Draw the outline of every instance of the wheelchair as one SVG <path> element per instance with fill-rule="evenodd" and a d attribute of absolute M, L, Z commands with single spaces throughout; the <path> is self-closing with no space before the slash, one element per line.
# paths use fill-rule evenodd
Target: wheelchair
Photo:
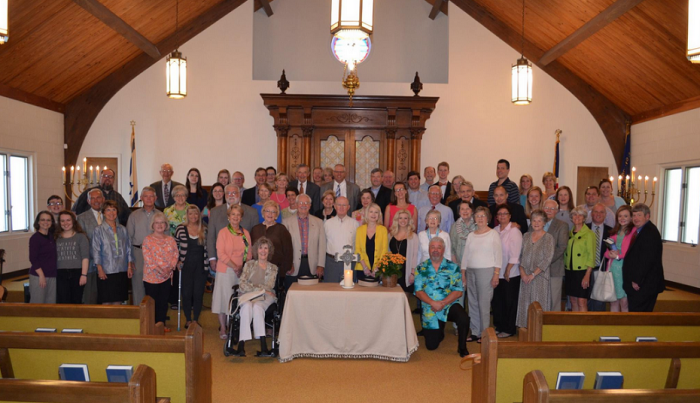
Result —
<path fill-rule="evenodd" d="M 265 328 L 271 330 L 271 347 L 268 349 L 264 348 L 256 353 L 256 357 L 278 357 L 279 353 L 279 327 L 280 327 L 285 294 L 283 285 L 278 281 L 276 289 L 278 297 L 277 301 L 269 306 L 265 313 Z M 245 351 L 242 355 L 236 348 L 239 342 L 239 335 L 241 323 L 240 311 L 238 309 L 239 285 L 233 286 L 233 293 L 230 299 L 227 317 L 227 339 L 224 344 L 223 351 L 224 356 L 234 356 L 245 357 Z"/>

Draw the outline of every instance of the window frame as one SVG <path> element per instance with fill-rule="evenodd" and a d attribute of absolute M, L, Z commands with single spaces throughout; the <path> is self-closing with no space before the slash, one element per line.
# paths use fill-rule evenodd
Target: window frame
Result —
<path fill-rule="evenodd" d="M 34 173 L 35 167 L 34 168 L 35 159 L 33 153 L 19 150 L 0 148 L 0 154 L 5 155 L 5 165 L 0 167 L 0 186 L 5 187 L 5 202 L 8 209 L 4 211 L 0 211 L 0 214 L 6 216 L 7 222 L 7 230 L 0 232 L 0 237 L 33 232 L 33 220 L 35 208 L 35 194 L 36 194 Z M 12 212 L 12 184 L 10 172 L 11 168 L 12 157 L 26 158 L 26 203 L 25 207 L 27 212 L 27 229 L 13 229 Z"/>
<path fill-rule="evenodd" d="M 658 213 L 661 218 L 661 232 L 663 242 L 678 245 L 686 245 L 692 247 L 697 246 L 700 235 L 700 229 L 696 235 L 694 243 L 684 241 L 684 230 L 687 225 L 686 218 L 687 220 L 688 189 L 688 173 L 690 169 L 696 168 L 700 168 L 700 161 L 691 161 L 679 164 L 678 163 L 661 167 L 662 171 L 661 176 L 664 182 L 660 189 L 659 196 L 660 200 Z M 663 237 L 666 231 L 666 224 L 665 209 L 668 201 L 667 197 L 668 193 L 666 187 L 666 183 L 668 171 L 680 170 L 681 178 L 681 188 L 679 204 L 674 207 L 678 209 L 678 222 L 673 222 L 677 227 L 676 240 L 668 240 Z"/>

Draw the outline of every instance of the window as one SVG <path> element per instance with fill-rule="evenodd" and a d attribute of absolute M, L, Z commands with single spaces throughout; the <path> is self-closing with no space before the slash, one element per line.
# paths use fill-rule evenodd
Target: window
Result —
<path fill-rule="evenodd" d="M 700 234 L 700 166 L 694 167 L 682 167 L 666 169 L 665 174 L 663 217 L 663 240 L 697 245 Z"/>
<path fill-rule="evenodd" d="M 27 231 L 32 223 L 30 217 L 30 173 L 29 171 L 30 161 L 28 156 L 18 155 L 10 153 L 0 152 L 0 170 L 2 181 L 0 184 L 0 233 L 5 233 L 19 231 Z"/>

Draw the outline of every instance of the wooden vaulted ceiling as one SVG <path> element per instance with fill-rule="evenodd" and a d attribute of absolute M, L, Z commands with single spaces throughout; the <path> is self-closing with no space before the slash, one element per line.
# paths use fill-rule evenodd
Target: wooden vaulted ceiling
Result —
<path fill-rule="evenodd" d="M 0 95 L 30 103 L 65 114 L 66 164 L 74 163 L 83 140 L 96 116 L 109 99 L 130 80 L 163 58 L 177 46 L 190 39 L 239 6 L 247 0 L 179 0 L 179 33 L 175 34 L 175 0 L 9 0 L 10 40 L 0 47 Z M 700 106 L 700 66 L 690 64 L 685 57 L 687 26 L 687 0 L 526 0 L 525 38 L 524 55 L 568 89 L 589 109 L 600 125 L 619 163 L 622 155 L 626 122 L 639 122 Z M 449 6 L 460 8 L 512 47 L 520 51 L 522 2 L 517 0 L 451 0 Z M 433 18 L 448 11 L 448 0 L 425 0 L 432 5 L 429 16 Z M 274 9 L 273 0 L 255 0 L 255 10 L 262 8 L 269 17 Z"/>

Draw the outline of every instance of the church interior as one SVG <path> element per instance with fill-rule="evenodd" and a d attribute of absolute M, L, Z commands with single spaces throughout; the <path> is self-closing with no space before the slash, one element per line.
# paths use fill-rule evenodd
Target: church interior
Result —
<path fill-rule="evenodd" d="M 47 402 L 83 393 L 59 384 L 53 367 L 34 377 L 54 382 L 10 385 L 10 374 L 30 374 L 41 362 L 66 363 L 62 350 L 70 351 L 74 362 L 93 360 L 103 365 L 144 360 L 127 387 L 88 391 L 84 403 L 137 401 L 208 402 L 336 401 L 341 402 L 418 402 L 607 401 L 700 401 L 700 262 L 699 237 L 700 183 L 691 184 L 700 169 L 700 13 L 700 0 L 340 0 L 373 8 L 365 48 L 342 49 L 330 27 L 338 0 L 0 0 L 0 157 L 18 156 L 28 161 L 26 198 L 28 225 L 23 231 L 0 226 L 0 278 L 8 304 L 21 302 L 29 266 L 31 223 L 50 195 L 65 196 L 67 205 L 92 184 L 101 166 L 115 170 L 115 188 L 129 203 L 136 170 L 139 189 L 159 179 L 161 164 L 171 164 L 174 180 L 184 183 L 189 168 L 198 167 L 206 187 L 214 183 L 221 168 L 244 173 L 246 187 L 254 186 L 255 168 L 271 166 L 291 174 L 301 164 L 327 167 L 340 162 L 348 167 L 348 179 L 368 188 L 371 168 L 391 169 L 402 182 L 409 172 L 448 161 L 450 176 L 463 175 L 480 195 L 486 195 L 500 158 L 510 161 L 510 179 L 529 173 L 540 186 L 540 176 L 556 167 L 558 185 L 571 188 L 579 205 L 588 186 L 611 177 L 615 195 L 630 189 L 628 175 L 639 193 L 626 196 L 650 206 L 650 219 L 662 232 L 665 288 L 653 313 L 620 322 L 593 314 L 581 320 L 530 306 L 530 328 L 504 340 L 485 332 L 481 343 L 468 343 L 470 355 L 462 361 L 453 346 L 458 342 L 449 323 L 443 344 L 433 352 L 421 345 L 405 363 L 371 359 L 299 358 L 287 363 L 268 358 L 223 356 L 210 294 L 205 294 L 202 326 L 167 333 L 142 323 L 148 305 L 112 316 L 98 309 L 66 314 L 67 321 L 89 318 L 119 335 L 101 352 L 102 330 L 86 335 L 14 335 L 2 327 L 23 322 L 31 311 L 0 309 L 0 401 L 18 401 L 34 387 L 30 401 Z M 554 386 L 560 371 L 586 371 L 585 389 L 592 389 L 595 371 L 627 371 L 625 389 L 642 390 L 642 397 L 620 391 L 556 391 Z M 625 329 L 642 327 L 630 336 L 659 331 L 659 341 L 643 348 L 628 341 Z M 179 80 L 171 81 L 172 59 L 187 58 Z M 597 343 L 603 332 L 623 335 L 623 343 Z M 82 336 L 85 351 L 65 346 Z M 359 52 L 361 60 L 349 63 L 344 52 Z M 692 178 L 674 186 L 677 171 Z M 420 314 L 411 316 L 417 331 L 421 326 Z M 0 194 L 9 216 L 8 192 Z M 517 74 L 530 81 L 516 86 Z M 639 371 L 653 364 L 659 371 Z M 171 325 L 178 312 L 170 309 Z M 409 296 L 410 310 L 417 300 Z"/>

